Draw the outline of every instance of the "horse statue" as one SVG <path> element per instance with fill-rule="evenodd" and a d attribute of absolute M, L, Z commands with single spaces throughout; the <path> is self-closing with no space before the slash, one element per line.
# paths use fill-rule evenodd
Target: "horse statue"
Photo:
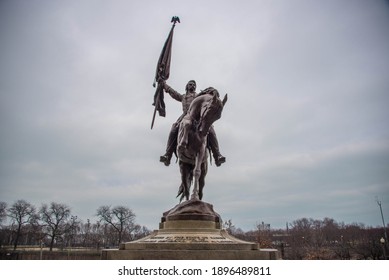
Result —
<path fill-rule="evenodd" d="M 203 195 L 203 190 L 205 183 L 205 178 L 208 169 L 207 160 L 207 138 L 208 132 L 212 124 L 221 117 L 222 110 L 228 98 L 226 94 L 221 102 L 217 89 L 210 87 L 201 92 L 192 102 L 187 113 L 182 120 L 180 124 L 177 142 L 177 155 L 179 160 L 179 164 L 182 182 L 178 192 L 177 197 L 181 195 L 180 202 L 185 198 L 189 201 L 189 192 L 194 178 L 194 186 L 191 199 L 201 200 Z"/>

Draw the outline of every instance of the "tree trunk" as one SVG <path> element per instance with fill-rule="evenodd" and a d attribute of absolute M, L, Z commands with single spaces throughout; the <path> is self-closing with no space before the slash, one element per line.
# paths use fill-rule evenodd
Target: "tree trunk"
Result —
<path fill-rule="evenodd" d="M 17 231 L 15 240 L 14 245 L 14 249 L 13 249 L 15 252 L 18 244 L 21 231 L 21 224 L 18 225 L 18 229 Z"/>
<path fill-rule="evenodd" d="M 54 234 L 51 238 L 50 247 L 50 251 L 52 251 L 54 245 L 54 241 L 55 237 Z"/>

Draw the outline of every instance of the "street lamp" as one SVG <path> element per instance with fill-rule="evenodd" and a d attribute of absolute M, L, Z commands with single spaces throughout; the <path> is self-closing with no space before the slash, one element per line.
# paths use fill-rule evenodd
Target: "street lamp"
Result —
<path fill-rule="evenodd" d="M 383 237 L 381 237 L 380 242 L 382 246 L 384 257 L 385 261 L 387 259 L 386 255 L 385 244 L 385 238 Z"/>
<path fill-rule="evenodd" d="M 381 216 L 383 224 L 384 232 L 384 237 L 385 235 L 384 243 L 386 239 L 387 241 L 388 239 L 388 238 L 386 230 L 386 225 L 384 219 L 382 208 L 382 202 L 378 200 L 378 196 L 376 199 L 376 201 L 380 209 Z"/>

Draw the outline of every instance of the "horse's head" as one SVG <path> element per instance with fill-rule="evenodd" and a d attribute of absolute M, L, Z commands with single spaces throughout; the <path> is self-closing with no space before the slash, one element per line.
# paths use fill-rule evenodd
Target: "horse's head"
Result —
<path fill-rule="evenodd" d="M 210 126 L 217 120 L 221 117 L 221 114 L 225 104 L 227 101 L 227 93 L 221 102 L 218 91 L 211 87 L 204 90 L 202 94 L 208 94 L 212 96 L 208 101 L 203 103 L 201 110 L 200 119 L 198 130 L 201 135 L 204 136 L 208 133 Z"/>

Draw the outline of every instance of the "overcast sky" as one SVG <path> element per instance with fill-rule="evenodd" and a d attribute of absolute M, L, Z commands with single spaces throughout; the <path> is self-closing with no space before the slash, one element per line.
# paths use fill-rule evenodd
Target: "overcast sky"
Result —
<path fill-rule="evenodd" d="M 19 199 L 24 199 L 37 206 L 54 201 L 70 205 L 73 214 L 84 220 L 95 219 L 96 209 L 102 205 L 122 205 L 130 207 L 137 215 L 136 222 L 156 230 L 162 213 L 179 203 L 175 197 L 180 181 L 178 164 L 173 161 L 169 168 L 158 161 L 164 152 L 170 127 L 181 113 L 181 104 L 166 95 L 167 117 L 156 119 L 154 129 L 150 129 L 154 90 L 152 86 L 157 59 L 171 27 L 170 18 L 176 14 L 181 20 L 174 32 L 171 72 L 168 84 L 183 94 L 187 80 L 196 79 L 198 90 L 211 86 L 230 96 L 221 118 L 214 124 L 222 153 L 228 160 L 222 167 L 210 166 L 204 191 L 204 201 L 211 203 L 224 220 L 231 219 L 236 226 L 246 230 L 254 229 L 257 222 L 270 223 L 273 228 L 284 228 L 286 223 L 303 217 L 321 219 L 328 217 L 347 223 L 357 222 L 373 226 L 383 225 L 375 197 L 381 200 L 385 218 L 389 221 L 389 1 L 372 0 L 294 1 L 282 0 L 254 1 L 51 1 L 3 1 L 0 6 L 0 200 L 10 204 Z"/>

